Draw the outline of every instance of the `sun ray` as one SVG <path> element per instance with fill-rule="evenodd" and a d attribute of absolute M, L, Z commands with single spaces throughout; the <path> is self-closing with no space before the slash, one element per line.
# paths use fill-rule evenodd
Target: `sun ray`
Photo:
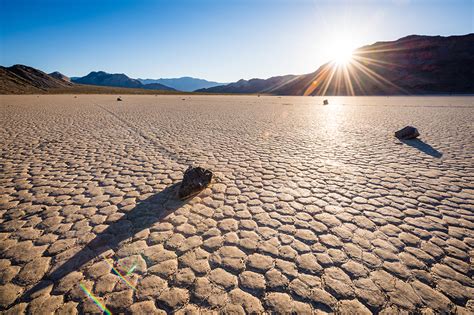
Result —
<path fill-rule="evenodd" d="M 350 95 L 353 96 L 355 95 L 351 80 L 349 69 L 349 67 L 343 67 L 343 71 L 345 82 L 346 90 L 346 92 L 348 87 L 349 89 Z"/>
<path fill-rule="evenodd" d="M 353 63 L 355 67 L 356 67 L 364 73 L 376 83 L 380 85 L 378 86 L 384 87 L 383 84 L 384 83 L 395 88 L 396 89 L 406 94 L 408 94 L 408 92 L 402 88 L 398 86 L 392 82 L 384 78 L 383 77 L 367 67 L 355 60 L 354 61 Z"/>
<path fill-rule="evenodd" d="M 354 79 L 354 81 L 356 84 L 358 89 L 363 95 L 366 94 L 366 90 L 363 84 L 360 76 L 358 72 L 354 70 L 354 65 L 351 63 L 349 71 Z"/>
<path fill-rule="evenodd" d="M 278 89 L 286 85 L 288 85 L 295 81 L 299 79 L 299 77 L 297 76 L 288 81 L 285 81 L 277 85 L 271 87 L 267 89 L 262 91 L 262 93 L 272 93 L 273 91 Z"/>
<path fill-rule="evenodd" d="M 326 93 L 333 78 L 336 71 L 336 67 L 333 65 L 331 69 L 331 72 L 328 79 L 324 82 L 324 86 L 323 88 L 322 95 L 326 95 Z"/>
<path fill-rule="evenodd" d="M 317 73 L 316 75 L 311 82 L 311 84 L 307 87 L 305 92 L 304 95 L 311 95 L 315 89 L 319 87 L 322 83 L 323 84 L 327 77 L 328 73 L 331 69 L 329 66 L 324 66 L 321 72 Z"/>
<path fill-rule="evenodd" d="M 358 54 L 363 54 L 382 53 L 391 52 L 407 50 L 406 48 L 402 47 L 398 48 L 389 48 L 385 49 L 381 48 L 375 49 L 363 49 L 363 48 L 357 51 Z"/>
<path fill-rule="evenodd" d="M 353 57 L 353 59 L 364 62 L 370 64 L 382 66 L 393 66 L 397 67 L 401 65 L 399 64 L 385 61 L 367 57 L 355 54 Z"/>
<path fill-rule="evenodd" d="M 386 79 L 382 73 L 395 70 L 402 66 L 393 62 L 383 60 L 379 54 L 406 49 L 393 47 L 390 44 L 384 45 L 379 49 L 373 50 L 363 47 L 353 51 L 348 44 L 351 41 L 336 41 L 332 43 L 333 51 L 333 59 L 318 70 L 309 84 L 305 88 L 304 95 L 358 95 L 364 95 L 374 88 L 381 93 L 393 91 L 409 94 L 408 92 L 392 82 Z"/>

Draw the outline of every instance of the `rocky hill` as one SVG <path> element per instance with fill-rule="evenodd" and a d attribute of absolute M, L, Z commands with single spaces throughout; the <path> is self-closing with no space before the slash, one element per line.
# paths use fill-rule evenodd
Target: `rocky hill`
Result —
<path fill-rule="evenodd" d="M 179 78 L 173 78 L 151 79 L 137 79 L 144 84 L 158 83 L 163 85 L 168 86 L 180 91 L 185 91 L 189 92 L 204 88 L 208 88 L 222 85 L 226 85 L 228 83 L 222 83 L 211 81 L 209 81 L 202 79 L 190 77 L 183 77 Z"/>
<path fill-rule="evenodd" d="M 40 70 L 23 65 L 16 65 L 9 67 L 0 66 L 0 94 L 11 94 L 34 93 L 41 93 L 47 90 L 53 89 L 66 88 L 72 86 L 72 83 L 61 80 L 53 77 Z"/>
<path fill-rule="evenodd" d="M 405 37 L 395 41 L 381 42 L 359 48 L 354 52 L 352 61 L 343 66 L 331 61 L 323 65 L 316 71 L 305 75 L 280 77 L 278 84 L 272 85 L 271 81 L 255 79 L 248 81 L 241 80 L 222 87 L 200 90 L 209 93 L 270 93 L 280 95 L 387 95 L 410 94 L 474 94 L 474 33 L 469 35 L 444 37 L 440 36 L 422 36 L 414 35 Z M 270 84 L 261 84 L 266 81 Z"/>
<path fill-rule="evenodd" d="M 83 77 L 77 78 L 72 78 L 73 83 L 92 85 L 104 86 L 117 87 L 134 88 L 138 88 L 160 90 L 167 90 L 171 91 L 176 90 L 170 87 L 157 83 L 153 83 L 152 85 L 144 84 L 137 79 L 133 79 L 124 74 L 112 74 L 101 71 L 94 71 Z"/>
<path fill-rule="evenodd" d="M 137 88 L 105 86 L 81 84 L 76 84 L 68 81 L 68 77 L 58 72 L 48 74 L 40 70 L 24 65 L 16 65 L 9 67 L 0 66 L 0 94 L 171 94 L 182 93 L 159 84 L 141 85 Z"/>
<path fill-rule="evenodd" d="M 57 79 L 67 82 L 71 82 L 71 79 L 63 74 L 57 71 L 51 73 L 49 73 L 49 77 L 50 76 Z"/>
<path fill-rule="evenodd" d="M 197 90 L 196 92 L 216 93 L 239 93 L 243 94 L 254 93 L 272 93 L 283 85 L 289 82 L 298 77 L 294 75 L 287 75 L 281 76 L 272 77 L 268 79 L 256 79 L 244 80 L 242 79 L 236 82 L 225 85 L 210 88 L 202 89 Z"/>

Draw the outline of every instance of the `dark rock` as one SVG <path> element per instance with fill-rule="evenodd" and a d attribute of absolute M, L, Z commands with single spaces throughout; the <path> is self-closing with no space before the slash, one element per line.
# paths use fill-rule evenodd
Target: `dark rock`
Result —
<path fill-rule="evenodd" d="M 407 126 L 395 132 L 395 137 L 396 137 L 401 140 L 405 140 L 414 139 L 418 137 L 420 135 L 418 131 L 415 127 L 409 126 Z"/>
<path fill-rule="evenodd" d="M 178 197 L 181 199 L 185 199 L 200 192 L 209 185 L 212 179 L 213 173 L 209 170 L 199 167 L 195 167 L 189 166 L 187 170 L 184 173 L 183 179 L 179 188 L 178 193 Z"/>
<path fill-rule="evenodd" d="M 326 98 L 323 102 L 323 105 L 328 105 L 329 103 L 327 99 Z"/>
<path fill-rule="evenodd" d="M 118 96 L 117 101 L 121 101 L 123 100 L 119 97 Z"/>

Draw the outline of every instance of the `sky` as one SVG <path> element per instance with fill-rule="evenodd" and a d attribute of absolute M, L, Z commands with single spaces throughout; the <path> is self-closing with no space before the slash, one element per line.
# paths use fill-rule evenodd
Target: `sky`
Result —
<path fill-rule="evenodd" d="M 474 0 L 431 1 L 399 0 L 360 1 L 244 0 L 190 0 L 186 1 L 134 0 L 74 0 L 0 0 L 0 65 L 25 64 L 47 72 L 59 71 L 67 76 L 83 76 L 92 71 L 100 70 L 112 73 L 124 73 L 133 78 L 167 78 L 190 76 L 221 82 L 232 82 L 240 79 L 265 78 L 278 75 L 311 73 L 343 50 L 349 50 L 379 41 L 391 41 L 411 34 L 430 35 L 462 35 L 474 32 Z"/>

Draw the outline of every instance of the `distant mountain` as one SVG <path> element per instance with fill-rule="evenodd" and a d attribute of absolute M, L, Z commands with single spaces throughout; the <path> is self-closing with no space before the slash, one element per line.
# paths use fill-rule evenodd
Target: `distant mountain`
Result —
<path fill-rule="evenodd" d="M 149 84 L 143 84 L 141 88 L 145 89 L 154 90 L 162 90 L 177 91 L 173 88 L 169 87 L 162 84 L 156 83 L 151 83 Z"/>
<path fill-rule="evenodd" d="M 411 35 L 394 41 L 380 42 L 359 48 L 354 52 L 352 61 L 344 67 L 332 62 L 328 62 L 312 73 L 296 76 L 276 77 L 281 79 L 278 85 L 266 84 L 262 83 L 275 78 L 264 80 L 255 79 L 248 81 L 243 80 L 220 87 L 199 90 L 210 93 L 270 93 L 280 95 L 386 95 L 409 94 L 474 94 L 474 33 L 469 35 L 444 37 Z"/>
<path fill-rule="evenodd" d="M 71 82 L 71 79 L 68 77 L 57 71 L 51 73 L 49 73 L 49 77 L 50 76 L 57 79 L 67 82 Z"/>
<path fill-rule="evenodd" d="M 231 83 L 226 85 L 213 87 L 205 89 L 200 89 L 196 92 L 217 93 L 258 93 L 272 93 L 283 85 L 298 77 L 299 76 L 293 75 L 286 75 L 284 76 L 280 76 L 272 77 L 268 79 L 258 79 L 244 80 L 242 79 L 234 83 Z"/>
<path fill-rule="evenodd" d="M 187 91 L 189 92 L 204 88 L 209 88 L 221 85 L 224 85 L 228 83 L 220 83 L 197 78 L 187 77 L 180 77 L 182 78 L 156 79 L 137 79 L 144 84 L 157 83 L 165 85 L 181 91 Z"/>
<path fill-rule="evenodd" d="M 135 88 L 147 89 L 166 90 L 171 91 L 176 90 L 170 87 L 160 84 L 155 84 L 151 85 L 143 84 L 138 80 L 129 78 L 126 74 L 111 74 L 101 71 L 96 72 L 94 71 L 83 77 L 75 78 L 71 78 L 74 83 L 91 85 L 106 86 L 116 87 Z"/>
<path fill-rule="evenodd" d="M 0 94 L 11 94 L 34 93 L 41 93 L 49 89 L 54 89 L 71 87 L 73 84 L 69 82 L 53 77 L 37 69 L 23 65 L 15 65 L 10 67 L 6 67 L 0 66 Z"/>
<path fill-rule="evenodd" d="M 141 85 L 140 88 L 133 88 L 102 86 L 95 85 L 77 84 L 67 81 L 67 77 L 58 72 L 54 72 L 49 74 L 37 69 L 23 65 L 16 65 L 9 67 L 0 66 L 0 94 L 120 94 L 174 94 L 179 92 L 170 89 L 161 85 Z M 169 90 L 164 90 L 166 88 Z"/>

